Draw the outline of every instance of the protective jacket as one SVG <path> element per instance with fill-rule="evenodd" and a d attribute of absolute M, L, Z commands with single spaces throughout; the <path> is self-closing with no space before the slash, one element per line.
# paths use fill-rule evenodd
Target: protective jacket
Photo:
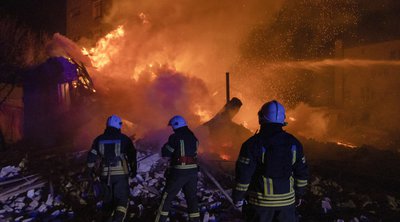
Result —
<path fill-rule="evenodd" d="M 120 132 L 120 130 L 113 127 L 107 127 L 102 135 L 98 136 L 93 142 L 92 147 L 88 155 L 87 162 L 89 168 L 93 168 L 98 158 L 100 159 L 101 169 L 101 176 L 122 175 L 127 175 L 131 172 L 132 175 L 136 175 L 137 166 L 136 159 L 136 150 L 130 138 Z"/>
<path fill-rule="evenodd" d="M 175 130 L 175 133 L 170 136 L 167 143 L 162 147 L 162 157 L 171 157 L 170 166 L 173 169 L 192 169 L 197 168 L 197 153 L 198 141 L 193 132 L 189 130 L 189 128 L 185 126 Z"/>
<path fill-rule="evenodd" d="M 248 200 L 249 204 L 262 207 L 283 207 L 295 204 L 295 196 L 302 196 L 308 180 L 308 169 L 303 152 L 303 148 L 300 142 L 292 135 L 284 131 L 281 124 L 275 124 L 271 123 L 262 126 L 259 133 L 251 137 L 242 145 L 238 159 L 236 163 L 236 186 L 233 192 L 233 197 L 234 201 L 241 201 L 244 197 L 247 190 L 248 192 Z"/>

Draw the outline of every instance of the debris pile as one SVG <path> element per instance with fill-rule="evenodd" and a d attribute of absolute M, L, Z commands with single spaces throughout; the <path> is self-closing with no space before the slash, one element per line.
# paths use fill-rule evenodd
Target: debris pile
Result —
<path fill-rule="evenodd" d="M 61 221 L 65 220 L 74 221 L 90 221 L 98 217 L 101 213 L 100 208 L 102 204 L 100 200 L 96 200 L 91 187 L 91 183 L 85 172 L 85 152 L 60 155 L 44 155 L 43 160 L 30 161 L 23 173 L 18 166 L 6 166 L 1 169 L 0 186 L 0 221 Z M 161 158 L 159 154 L 148 152 L 138 152 L 138 175 L 134 178 L 130 178 L 130 199 L 128 217 L 135 220 L 143 221 L 152 220 L 159 206 L 162 190 L 166 183 L 165 170 L 168 165 L 168 160 Z M 231 205 L 229 198 L 231 190 L 222 188 L 218 181 L 218 188 L 213 180 L 202 171 L 199 171 L 198 194 L 201 214 L 209 218 L 209 221 L 221 221 L 223 217 L 227 217 Z M 171 217 L 179 221 L 185 221 L 188 216 L 186 210 L 187 204 L 181 191 L 172 203 Z M 40 167 L 32 163 L 41 162 Z M 229 181 L 220 176 L 221 181 Z M 227 187 L 227 183 L 222 186 Z"/>
<path fill-rule="evenodd" d="M 54 149 L 41 152 L 20 151 L 14 150 L 10 153 L 4 153 L 4 157 L 0 161 L 0 221 L 97 221 L 101 214 L 101 201 L 95 198 L 91 180 L 86 171 L 86 151 L 73 152 L 60 149 Z M 344 154 L 338 161 L 330 160 L 330 162 L 309 158 L 309 162 L 312 176 L 304 202 L 297 210 L 302 221 L 352 221 L 356 222 L 377 221 L 396 221 L 400 216 L 400 196 L 398 192 L 389 192 L 383 184 L 379 189 L 374 185 L 378 174 L 368 174 L 367 180 L 372 183 L 362 183 L 362 179 L 352 180 L 353 175 L 360 175 L 357 169 L 356 174 L 350 174 L 355 167 L 360 168 L 365 166 L 360 160 L 356 166 L 347 168 L 338 175 Z M 232 206 L 231 193 L 234 186 L 234 162 L 219 160 L 201 160 L 200 165 L 198 187 L 198 193 L 200 212 L 202 221 L 241 221 L 239 212 Z M 131 221 L 152 221 L 155 217 L 166 181 L 165 172 L 169 163 L 167 159 L 161 158 L 159 154 L 149 150 L 138 152 L 138 175 L 134 178 L 130 178 L 130 199 L 127 218 Z M 187 221 L 186 203 L 183 193 L 179 193 L 172 203 L 172 209 L 170 213 L 171 221 Z M 370 160 L 379 156 L 372 151 L 373 157 L 364 154 L 362 158 Z M 398 166 L 386 161 L 385 163 L 397 170 Z M 391 177 L 393 182 L 392 187 L 396 184 L 396 177 Z M 324 144 L 318 144 L 320 149 L 324 149 Z M 357 154 L 343 153 L 351 157 Z M 365 161 L 366 165 L 371 162 Z M 30 152 L 30 156 L 25 155 Z"/>

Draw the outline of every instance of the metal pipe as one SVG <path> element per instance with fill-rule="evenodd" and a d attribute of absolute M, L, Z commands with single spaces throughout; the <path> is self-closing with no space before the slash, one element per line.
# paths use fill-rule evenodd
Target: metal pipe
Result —
<path fill-rule="evenodd" d="M 230 99 L 230 85 L 229 72 L 226 72 L 226 103 L 229 103 Z"/>

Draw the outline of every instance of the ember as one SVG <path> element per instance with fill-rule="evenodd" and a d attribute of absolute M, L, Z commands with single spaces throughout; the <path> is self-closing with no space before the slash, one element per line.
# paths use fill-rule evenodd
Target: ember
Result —
<path fill-rule="evenodd" d="M 229 160 L 231 157 L 230 156 L 225 154 L 221 154 L 220 157 L 222 160 Z"/>

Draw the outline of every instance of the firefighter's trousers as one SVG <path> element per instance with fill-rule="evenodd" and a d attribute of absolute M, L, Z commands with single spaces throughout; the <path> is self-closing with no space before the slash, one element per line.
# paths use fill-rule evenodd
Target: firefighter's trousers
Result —
<path fill-rule="evenodd" d="M 287 206 L 281 207 L 265 207 L 257 206 L 249 204 L 243 207 L 243 212 L 245 219 L 246 222 L 270 222 L 274 221 L 285 222 L 297 222 L 296 215 L 296 210 L 294 205 Z"/>
<path fill-rule="evenodd" d="M 104 221 L 120 222 L 124 221 L 127 212 L 128 204 L 128 200 L 130 192 L 129 191 L 129 182 L 128 175 L 110 175 L 109 188 L 110 192 L 108 196 L 104 201 L 103 209 L 105 214 L 104 217 Z M 103 183 L 108 183 L 108 177 L 102 177 L 101 179 Z"/>
<path fill-rule="evenodd" d="M 197 174 L 198 170 L 197 169 L 171 169 L 167 176 L 166 186 L 163 192 L 160 207 L 159 207 L 155 221 L 158 222 L 163 222 L 167 220 L 170 208 L 171 202 L 176 196 L 182 188 L 188 206 L 189 218 L 190 221 L 199 221 L 200 215 L 198 205 L 198 200 L 196 195 L 197 191 L 197 183 L 198 179 Z"/>

